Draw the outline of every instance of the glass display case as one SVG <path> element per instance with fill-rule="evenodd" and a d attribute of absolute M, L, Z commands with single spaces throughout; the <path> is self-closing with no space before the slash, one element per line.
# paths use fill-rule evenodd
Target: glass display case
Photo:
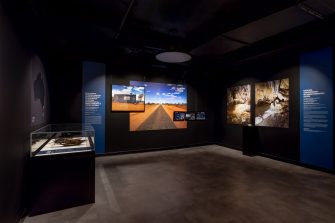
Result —
<path fill-rule="evenodd" d="M 52 155 L 69 153 L 93 151 L 95 151 L 94 131 L 93 127 L 88 125 L 76 124 L 52 124 L 41 128 L 31 133 L 30 139 L 31 143 L 31 157 Z"/>

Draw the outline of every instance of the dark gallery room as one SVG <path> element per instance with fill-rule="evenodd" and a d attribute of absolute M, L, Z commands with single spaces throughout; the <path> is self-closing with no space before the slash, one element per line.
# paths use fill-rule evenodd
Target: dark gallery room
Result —
<path fill-rule="evenodd" d="M 335 187 L 334 116 L 335 0 L 69 0 L 0 0 L 0 142 L 0 223 L 261 223 L 335 223 Z"/>

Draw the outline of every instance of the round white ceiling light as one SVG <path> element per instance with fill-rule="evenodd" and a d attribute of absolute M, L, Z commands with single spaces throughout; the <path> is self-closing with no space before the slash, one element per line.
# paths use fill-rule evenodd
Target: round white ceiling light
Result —
<path fill-rule="evenodd" d="M 173 51 L 171 52 L 166 52 L 160 53 L 156 55 L 156 59 L 159 61 L 167 63 L 180 63 L 190 61 L 192 59 L 191 55 L 190 55 L 186 53 Z"/>

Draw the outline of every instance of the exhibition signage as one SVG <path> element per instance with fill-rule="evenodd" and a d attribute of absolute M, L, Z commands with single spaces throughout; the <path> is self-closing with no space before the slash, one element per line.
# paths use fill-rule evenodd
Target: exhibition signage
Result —
<path fill-rule="evenodd" d="M 317 51 L 301 55 L 300 60 L 300 161 L 303 163 L 327 169 L 333 169 L 333 108 L 333 66 L 332 49 L 328 48 Z"/>
<path fill-rule="evenodd" d="M 106 84 L 105 71 L 105 64 L 90 62 L 83 62 L 83 77 L 82 100 L 82 122 L 86 125 L 90 125 L 94 127 L 95 133 L 95 145 L 96 153 L 101 154 L 105 152 L 105 97 L 106 92 L 105 88 Z"/>

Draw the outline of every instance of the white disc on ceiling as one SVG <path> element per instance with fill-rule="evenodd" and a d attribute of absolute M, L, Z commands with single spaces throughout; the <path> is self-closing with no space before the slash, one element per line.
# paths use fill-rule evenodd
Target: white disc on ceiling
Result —
<path fill-rule="evenodd" d="M 180 52 L 164 52 L 156 55 L 156 59 L 159 61 L 169 63 L 180 63 L 190 61 L 192 57 L 188 54 Z"/>

